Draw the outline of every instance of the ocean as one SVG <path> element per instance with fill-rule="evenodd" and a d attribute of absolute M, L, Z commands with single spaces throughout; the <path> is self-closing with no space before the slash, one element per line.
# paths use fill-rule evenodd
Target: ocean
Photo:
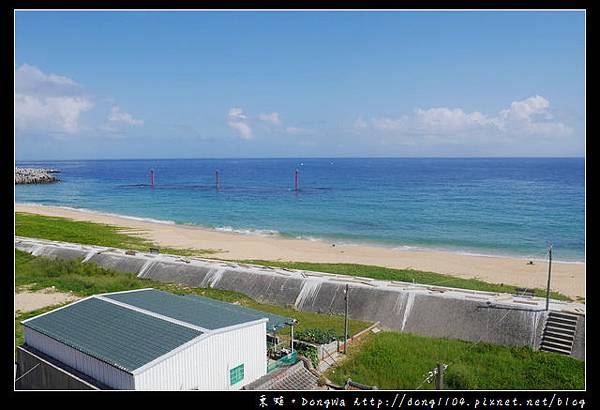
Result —
<path fill-rule="evenodd" d="M 404 249 L 430 249 L 489 255 L 500 255 L 544 259 L 549 241 L 553 243 L 554 259 L 568 261 L 585 261 L 585 164 L 582 158 L 307 158 L 303 159 L 190 159 L 46 161 L 17 161 L 17 166 L 55 168 L 61 170 L 59 183 L 44 185 L 16 185 L 15 202 L 77 208 L 180 224 L 193 224 L 252 235 L 269 235 L 327 241 L 333 243 L 356 243 Z M 299 191 L 294 190 L 294 169 L 299 171 Z M 155 187 L 150 186 L 149 169 L 155 172 Z M 220 189 L 215 188 L 215 170 L 220 176 Z"/>

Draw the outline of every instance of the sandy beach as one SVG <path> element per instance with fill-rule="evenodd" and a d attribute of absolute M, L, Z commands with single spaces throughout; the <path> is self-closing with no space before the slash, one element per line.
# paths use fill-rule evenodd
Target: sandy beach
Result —
<path fill-rule="evenodd" d="M 142 231 L 137 233 L 161 246 L 180 248 L 205 249 L 219 249 L 218 253 L 210 254 L 212 258 L 237 260 L 244 259 L 365 264 L 396 268 L 408 268 L 441 273 L 466 278 L 475 278 L 489 282 L 541 288 L 546 288 L 548 264 L 544 261 L 534 261 L 534 265 L 528 265 L 526 259 L 504 257 L 480 256 L 438 251 L 412 251 L 373 246 L 334 244 L 325 242 L 262 236 L 218 231 L 202 227 L 154 222 L 93 212 L 37 205 L 15 204 L 15 211 L 70 218 L 76 220 L 95 222 L 115 225 Z M 552 272 L 552 289 L 572 297 L 585 297 L 585 263 L 553 263 Z"/>

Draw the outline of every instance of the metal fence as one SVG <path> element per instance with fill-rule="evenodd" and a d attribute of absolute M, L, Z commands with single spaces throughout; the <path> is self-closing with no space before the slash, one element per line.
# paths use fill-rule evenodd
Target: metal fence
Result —
<path fill-rule="evenodd" d="M 275 361 L 273 361 L 268 365 L 267 369 L 267 373 L 269 373 L 284 365 L 288 365 L 295 364 L 298 360 L 297 353 L 298 352 L 294 351 L 289 354 Z"/>

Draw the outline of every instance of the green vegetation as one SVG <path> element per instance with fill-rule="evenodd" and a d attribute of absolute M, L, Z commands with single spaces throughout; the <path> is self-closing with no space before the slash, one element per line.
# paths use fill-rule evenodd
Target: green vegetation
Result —
<path fill-rule="evenodd" d="M 112 292 L 151 287 L 179 294 L 194 294 L 228 302 L 236 302 L 243 306 L 292 318 L 298 320 L 298 325 L 294 328 L 300 331 L 304 329 L 332 329 L 339 334 L 343 332 L 344 321 L 342 316 L 297 311 L 292 307 L 283 307 L 258 302 L 241 293 L 209 288 L 191 288 L 176 284 L 167 284 L 147 279 L 137 278 L 135 274 L 118 272 L 102 268 L 92 263 L 83 263 L 75 260 L 65 261 L 33 256 L 25 252 L 15 250 L 15 285 L 18 287 L 27 285 L 30 291 L 35 291 L 54 286 L 56 290 L 65 292 L 70 291 L 75 295 L 84 297 L 100 293 Z M 349 334 L 355 334 L 369 326 L 369 323 L 356 320 L 349 320 Z M 282 336 L 289 335 L 290 328 L 286 327 L 280 331 Z M 21 314 L 20 321 L 25 318 Z"/>
<path fill-rule="evenodd" d="M 383 280 L 389 280 L 466 289 L 504 293 L 514 293 L 516 290 L 516 286 L 501 284 L 494 284 L 475 279 L 467 279 L 455 277 L 448 275 L 431 272 L 421 271 L 410 269 L 398 269 L 367 265 L 336 263 L 287 262 L 277 261 L 253 260 L 243 260 L 242 263 L 254 264 L 258 265 L 323 272 Z M 570 298 L 557 292 L 551 292 L 551 297 L 560 300 L 571 300 Z M 534 289 L 535 296 L 545 297 L 546 293 L 545 289 Z"/>
<path fill-rule="evenodd" d="M 335 383 L 343 385 L 348 378 L 359 383 L 376 386 L 381 389 L 431 389 L 435 387 L 434 383 L 428 384 L 423 382 L 428 372 L 441 362 L 449 365 L 444 374 L 445 389 L 584 389 L 585 363 L 571 357 L 552 353 L 538 352 L 528 347 L 508 347 L 489 344 L 420 336 L 404 333 L 382 332 L 375 335 L 371 335 L 349 348 L 349 355 L 338 367 L 329 369 L 325 375 Z"/>
<path fill-rule="evenodd" d="M 89 222 L 75 221 L 67 218 L 53 217 L 17 212 L 15 216 L 15 225 L 16 235 L 21 236 L 85 244 L 129 249 L 141 251 L 147 251 L 156 245 L 140 236 L 141 232 L 116 226 Z M 503 293 L 514 293 L 517 287 L 505 284 L 494 284 L 475 279 L 465 279 L 437 273 L 406 269 L 396 269 L 375 266 L 352 264 L 268 261 L 262 260 L 245 260 L 239 262 L 293 269 L 300 269 L 385 280 L 393 280 L 406 282 Z M 201 256 L 205 257 L 222 251 L 215 249 L 195 249 L 161 248 L 161 252 L 184 256 Z M 551 297 L 558 300 L 572 300 L 559 292 L 551 292 Z M 536 296 L 545 296 L 545 289 L 533 289 Z"/>
<path fill-rule="evenodd" d="M 81 221 L 58 217 L 54 217 L 19 212 L 15 214 L 15 234 L 21 236 L 68 242 L 142 251 L 149 251 L 149 248 L 158 246 L 138 235 L 143 231 L 104 224 Z M 160 252 L 183 256 L 203 256 L 220 252 L 220 250 L 212 249 L 198 249 L 160 248 Z"/>
<path fill-rule="evenodd" d="M 295 342 L 294 345 L 297 353 L 309 359 L 314 367 L 317 368 L 319 364 L 320 360 L 318 354 L 317 348 L 311 345 L 306 344 L 301 342 Z"/>
<path fill-rule="evenodd" d="M 295 333 L 295 338 L 301 340 L 311 343 L 318 344 L 324 344 L 332 342 L 336 340 L 343 340 L 343 336 L 339 335 L 334 329 L 328 329 L 326 330 L 318 328 L 312 328 L 308 329 L 300 330 Z"/>

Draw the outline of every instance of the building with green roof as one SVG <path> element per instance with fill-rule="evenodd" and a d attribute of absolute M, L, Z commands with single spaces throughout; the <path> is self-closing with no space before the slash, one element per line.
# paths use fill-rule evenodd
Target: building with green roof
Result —
<path fill-rule="evenodd" d="M 193 295 L 178 295 L 153 289 L 140 289 L 92 296 L 29 319 L 23 322 L 25 345 L 89 378 L 113 389 L 146 390 L 237 390 L 267 373 L 267 333 L 292 324 L 295 320 L 233 304 Z"/>

